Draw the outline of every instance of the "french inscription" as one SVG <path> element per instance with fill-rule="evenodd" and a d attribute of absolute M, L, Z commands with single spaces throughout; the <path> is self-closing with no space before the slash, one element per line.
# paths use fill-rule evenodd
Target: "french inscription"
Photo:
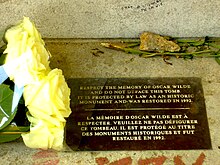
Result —
<path fill-rule="evenodd" d="M 169 149 L 210 149 L 211 145 L 203 93 L 200 79 L 196 78 L 171 78 L 127 79 L 71 79 L 69 83 L 72 92 L 71 99 L 71 105 L 73 112 L 67 123 L 67 128 L 66 135 L 68 145 L 75 149 L 84 150 L 126 150 Z"/>

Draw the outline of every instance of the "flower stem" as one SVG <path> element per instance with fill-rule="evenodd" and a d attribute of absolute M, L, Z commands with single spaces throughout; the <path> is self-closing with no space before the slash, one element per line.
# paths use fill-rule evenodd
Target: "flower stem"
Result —
<path fill-rule="evenodd" d="M 25 133 L 27 132 L 0 132 L 0 135 L 13 135 Z"/>
<path fill-rule="evenodd" d="M 119 45 L 108 43 L 101 43 L 102 46 L 109 48 L 123 51 L 127 53 L 134 54 L 138 54 L 143 56 L 140 57 L 146 57 L 144 58 L 151 57 L 164 55 L 169 56 L 175 56 L 182 57 L 192 55 L 192 56 L 209 57 L 220 57 L 220 55 L 213 55 L 210 53 L 215 53 L 215 51 L 209 50 L 205 50 L 194 52 L 151 52 L 143 51 L 136 49 L 128 47 L 123 47 Z M 211 54 L 206 54 L 209 53 Z"/>

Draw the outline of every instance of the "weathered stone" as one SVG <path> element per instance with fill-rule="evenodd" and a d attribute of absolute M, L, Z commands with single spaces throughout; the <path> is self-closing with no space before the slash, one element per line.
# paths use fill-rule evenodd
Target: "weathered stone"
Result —
<path fill-rule="evenodd" d="M 165 51 L 174 52 L 178 52 L 180 50 L 180 46 L 172 41 L 167 40 L 166 38 L 157 34 L 156 34 L 149 32 L 145 32 L 141 34 L 140 38 L 141 42 L 140 46 L 140 50 L 147 51 L 152 51 L 161 52 Z"/>

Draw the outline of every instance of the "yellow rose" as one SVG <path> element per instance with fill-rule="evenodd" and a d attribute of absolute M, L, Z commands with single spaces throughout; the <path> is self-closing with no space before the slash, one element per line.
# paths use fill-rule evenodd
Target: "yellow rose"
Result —
<path fill-rule="evenodd" d="M 41 36 L 37 30 L 32 22 L 31 23 L 28 17 L 24 17 L 23 21 L 17 25 L 12 27 L 6 31 L 5 36 L 7 42 L 7 49 L 3 52 L 7 54 L 5 61 L 5 63 L 10 65 L 6 71 L 8 73 L 11 80 L 18 84 L 23 85 L 29 84 L 44 77 L 50 71 L 49 64 L 49 60 L 50 54 L 44 46 L 45 44 L 41 38 Z"/>
<path fill-rule="evenodd" d="M 31 123 L 30 132 L 31 133 L 28 133 L 22 134 L 23 142 L 24 140 L 25 145 L 31 148 L 39 148 L 47 150 L 45 149 L 51 148 L 57 150 L 63 150 L 64 130 L 65 123 L 61 122 L 59 127 L 55 126 L 54 125 L 47 122 L 47 120 L 42 120 L 37 118 L 31 117 L 33 116 L 28 115 L 28 118 Z"/>
<path fill-rule="evenodd" d="M 29 110 L 32 116 L 36 117 L 35 116 L 34 114 L 40 112 L 45 113 L 60 119 L 60 120 L 64 122 L 63 117 L 68 117 L 71 112 L 70 107 L 70 90 L 67 84 L 63 75 L 62 74 L 62 70 L 58 69 L 54 69 L 49 72 L 49 74 L 40 81 L 36 82 L 36 83 L 25 86 L 23 95 L 25 100 L 25 103 Z M 37 118 L 38 114 L 36 114 Z M 34 109 L 37 108 L 37 110 Z"/>
<path fill-rule="evenodd" d="M 4 68 L 10 79 L 14 81 L 17 86 L 24 86 L 24 91 L 23 96 L 25 101 L 25 105 L 28 107 L 29 113 L 28 118 L 31 123 L 30 128 L 30 132 L 23 134 L 22 135 L 24 143 L 29 147 L 46 149 L 50 148 L 58 150 L 62 149 L 64 138 L 64 129 L 66 121 L 65 118 L 69 116 L 71 112 L 70 105 L 70 91 L 61 70 L 57 69 L 51 70 L 49 64 L 50 53 L 46 50 L 45 45 L 39 33 L 32 22 L 26 17 L 24 17 L 23 21 L 19 24 L 7 30 L 5 37 L 7 41 L 7 47 L 4 53 L 7 53 Z"/>
<path fill-rule="evenodd" d="M 30 133 L 23 135 L 23 139 L 25 143 L 28 147 L 34 148 L 38 148 L 39 145 L 41 145 L 40 149 L 41 148 L 48 148 L 46 147 L 57 149 L 61 145 L 60 141 L 64 139 L 64 126 L 66 121 L 65 118 L 69 116 L 71 112 L 70 105 L 70 90 L 60 69 L 54 69 L 49 72 L 49 74 L 41 80 L 29 85 L 25 86 L 23 95 L 25 100 L 25 103 L 28 108 L 30 113 L 33 118 L 31 118 L 30 122 L 34 121 L 33 127 L 31 123 L 31 128 Z M 42 136 L 43 134 L 44 143 L 40 144 L 37 143 L 42 143 L 40 140 L 36 141 L 35 137 Z M 47 134 L 46 139 L 44 134 Z M 52 145 L 48 145 L 48 144 L 52 143 Z M 44 144 L 47 146 L 42 146 Z"/>

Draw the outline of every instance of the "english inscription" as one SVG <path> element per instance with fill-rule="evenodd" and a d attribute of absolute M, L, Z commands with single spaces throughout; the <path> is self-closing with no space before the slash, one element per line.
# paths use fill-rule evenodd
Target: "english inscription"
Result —
<path fill-rule="evenodd" d="M 154 150 L 201 149 L 210 149 L 211 145 L 207 119 L 203 93 L 201 82 L 200 78 L 139 78 L 135 79 L 127 78 L 121 79 L 72 79 L 68 82 L 71 89 L 71 107 L 73 112 L 67 122 L 66 133 L 67 144 L 75 150 Z"/>

